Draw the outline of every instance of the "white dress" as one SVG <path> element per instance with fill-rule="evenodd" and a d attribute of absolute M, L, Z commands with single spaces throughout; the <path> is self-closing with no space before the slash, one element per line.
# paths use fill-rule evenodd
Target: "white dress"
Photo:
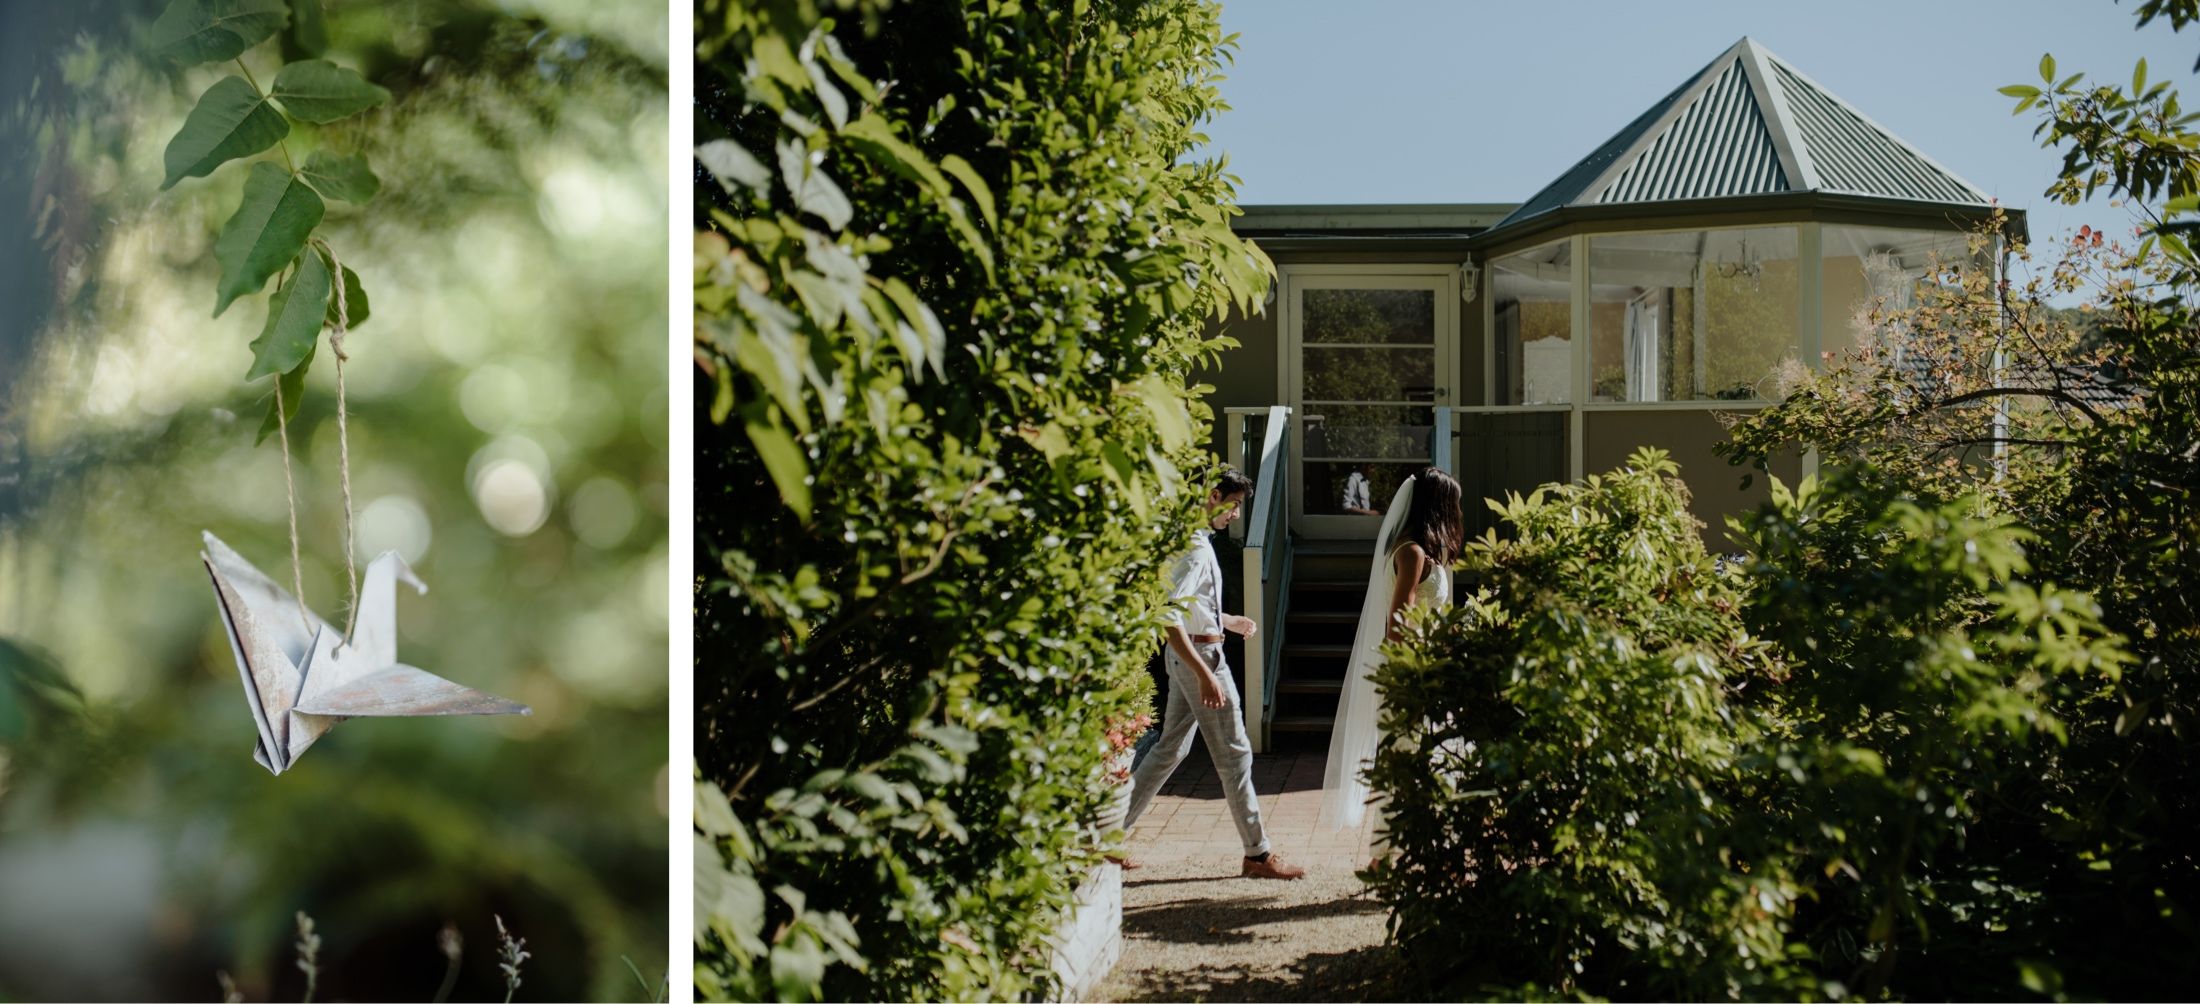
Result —
<path fill-rule="evenodd" d="M 1409 478 L 1398 490 L 1387 510 L 1376 543 L 1368 588 L 1341 690 L 1325 767 L 1321 816 L 1333 830 L 1359 826 L 1370 796 L 1361 774 L 1381 741 L 1380 718 L 1381 702 L 1371 675 L 1381 661 L 1380 646 L 1388 629 L 1385 620 L 1394 589 L 1396 552 L 1405 545 L 1397 540 L 1404 514 L 1410 509 L 1412 482 Z M 1451 568 L 1434 561 L 1412 592 L 1410 605 L 1448 604 L 1451 599 Z"/>

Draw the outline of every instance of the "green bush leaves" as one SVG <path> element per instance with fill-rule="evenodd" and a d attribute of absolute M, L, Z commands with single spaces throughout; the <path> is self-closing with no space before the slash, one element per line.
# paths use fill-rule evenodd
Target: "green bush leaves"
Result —
<path fill-rule="evenodd" d="M 1099 785 L 1110 718 L 1146 709 L 1168 562 L 1188 544 L 1209 471 L 1207 415 L 1188 388 L 1192 367 L 1215 347 L 1204 327 L 1228 307 L 1258 305 L 1270 268 L 1258 250 L 1228 231 L 1232 181 L 1197 153 L 1197 124 L 1220 106 L 1215 82 L 1226 47 L 1213 3 L 992 4 L 859 1 L 838 24 L 796 4 L 706 4 L 698 21 L 697 203 L 705 209 L 694 244 L 697 483 L 697 851 L 696 986 L 704 999 L 1018 999 L 1048 994 L 1052 929 L 1101 847 L 1086 820 L 1110 793 Z"/>
<path fill-rule="evenodd" d="M 1670 462 L 1645 451 L 1623 469 L 1496 506 L 1515 539 L 1489 538 L 1470 546 L 1459 579 L 1473 590 L 1453 609 L 1424 613 L 1378 673 L 1392 743 L 1379 752 L 1370 780 L 1389 796 L 1395 863 L 1376 872 L 1375 887 L 1397 912 L 1399 935 L 1448 992 L 1714 999 L 1939 995 L 1965 978 L 1936 975 L 1943 966 L 1976 964 L 1935 939 L 1964 939 L 1963 919 L 2006 915 L 2023 895 L 1965 845 L 2009 836 L 1981 831 L 2009 781 L 2051 756 L 2067 736 L 2054 701 L 2115 679 L 2130 659 L 2088 595 L 2027 581 L 2026 532 L 1966 497 L 1928 504 L 1870 468 L 1774 487 L 1770 504 L 1734 523 L 1746 561 L 1709 561 Z M 1903 978 L 1897 959 L 1941 959 Z"/>

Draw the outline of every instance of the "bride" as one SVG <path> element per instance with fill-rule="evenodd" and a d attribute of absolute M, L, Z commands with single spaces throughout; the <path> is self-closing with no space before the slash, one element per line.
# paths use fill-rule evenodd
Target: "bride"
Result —
<path fill-rule="evenodd" d="M 1368 587 L 1340 696 L 1325 771 L 1321 814 L 1336 830 L 1358 826 L 1369 798 L 1361 773 L 1380 742 L 1380 700 L 1371 677 L 1381 661 L 1380 645 L 1397 639 L 1402 613 L 1409 605 L 1443 605 L 1451 601 L 1451 565 L 1463 547 L 1462 491 L 1457 481 L 1432 465 L 1402 482 L 1392 499 L 1377 535 Z"/>

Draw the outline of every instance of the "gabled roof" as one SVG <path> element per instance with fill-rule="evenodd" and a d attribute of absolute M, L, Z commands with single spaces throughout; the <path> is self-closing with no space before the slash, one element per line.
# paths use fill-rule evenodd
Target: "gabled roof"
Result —
<path fill-rule="evenodd" d="M 1722 198 L 1785 193 L 1819 192 L 1974 206 L 1991 204 L 1986 194 L 1899 139 L 1746 36 L 1507 217 L 1493 231 L 1563 207 Z"/>

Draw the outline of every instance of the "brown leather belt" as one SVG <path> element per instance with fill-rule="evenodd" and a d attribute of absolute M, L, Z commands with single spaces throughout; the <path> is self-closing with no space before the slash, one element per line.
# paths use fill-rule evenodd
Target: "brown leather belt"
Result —
<path fill-rule="evenodd" d="M 1223 634 L 1193 634 L 1188 636 L 1190 641 L 1195 644 L 1221 644 L 1225 639 Z"/>

